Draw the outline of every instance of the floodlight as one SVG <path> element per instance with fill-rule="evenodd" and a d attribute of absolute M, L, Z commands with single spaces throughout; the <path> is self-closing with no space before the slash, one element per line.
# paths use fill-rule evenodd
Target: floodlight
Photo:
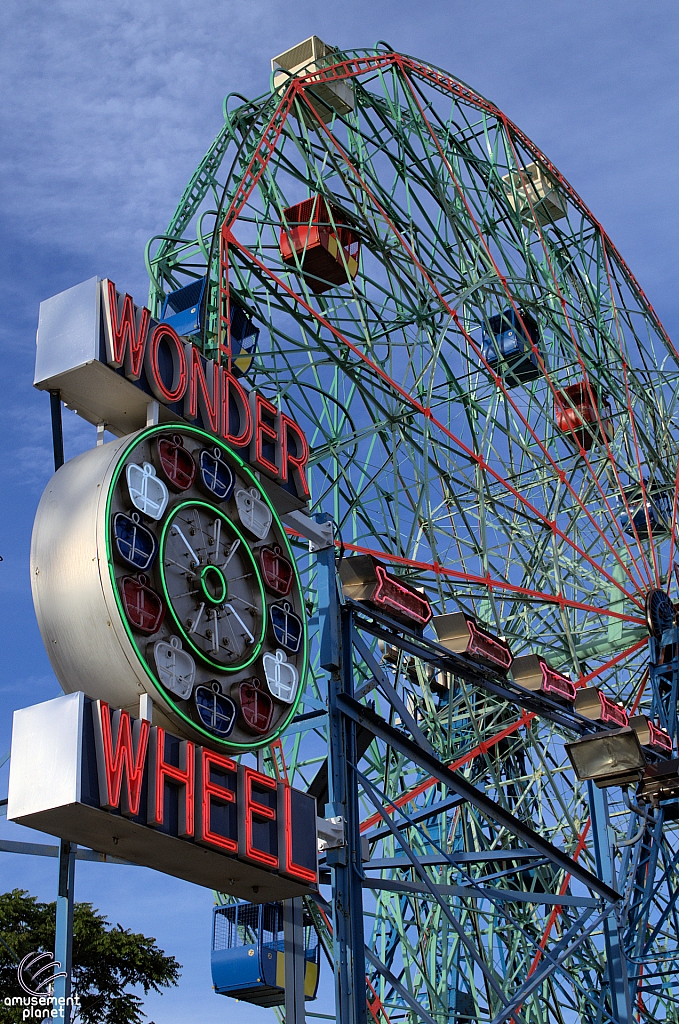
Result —
<path fill-rule="evenodd" d="M 452 652 L 466 654 L 478 661 L 506 672 L 512 664 L 512 655 L 508 644 L 479 626 L 471 616 L 459 612 L 434 616 L 432 623 L 440 644 Z"/>
<path fill-rule="evenodd" d="M 541 692 L 573 703 L 576 698 L 576 688 L 572 681 L 565 676 L 551 668 L 545 660 L 535 653 L 515 658 L 512 664 L 512 674 L 516 683 L 522 687 L 534 692 Z"/>
<path fill-rule="evenodd" d="M 429 602 L 425 596 L 400 579 L 388 573 L 384 565 L 371 555 L 358 555 L 343 558 L 339 565 L 339 573 L 344 595 L 357 601 L 369 603 L 407 625 L 425 626 L 431 618 L 432 614 Z"/>
<path fill-rule="evenodd" d="M 567 752 L 579 781 L 593 780 L 599 788 L 617 785 L 627 785 L 638 781 L 647 763 L 635 730 L 627 726 L 622 728 L 599 733 L 565 745 Z"/>
<path fill-rule="evenodd" d="M 639 789 L 636 795 L 638 803 L 649 804 L 656 808 L 660 805 L 661 801 L 677 801 L 679 797 L 679 758 L 668 761 L 664 761 L 648 766 L 644 772 Z"/>

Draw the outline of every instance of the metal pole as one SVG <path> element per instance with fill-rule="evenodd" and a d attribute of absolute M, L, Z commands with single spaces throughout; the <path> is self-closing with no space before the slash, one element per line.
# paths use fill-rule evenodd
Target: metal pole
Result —
<path fill-rule="evenodd" d="M 55 959 L 60 965 L 60 969 L 65 972 L 65 976 L 57 977 L 54 984 L 54 996 L 58 999 L 63 999 L 63 1024 L 69 1024 L 71 1017 L 71 1008 L 67 1001 L 71 995 L 74 891 L 75 847 L 69 842 L 61 839 L 59 851 L 59 864 L 58 891 L 56 907 Z M 64 463 L 64 450 L 60 391 L 50 391 L 50 404 L 54 467 L 56 472 Z"/>
<path fill-rule="evenodd" d="M 56 913 L 55 959 L 66 974 L 55 979 L 54 988 L 54 997 L 60 1001 L 57 1005 L 57 1009 L 63 1006 L 63 1015 L 60 1019 L 69 1024 L 71 1017 L 71 1007 L 67 1002 L 71 995 L 72 957 L 73 928 L 75 851 L 74 845 L 61 839 L 60 845 L 58 891 Z"/>
<path fill-rule="evenodd" d="M 305 1024 L 305 948 L 303 918 L 303 904 L 302 897 L 283 901 L 284 929 L 285 1001 L 285 1024 Z"/>
<path fill-rule="evenodd" d="M 363 927 L 361 843 L 357 777 L 352 767 L 356 761 L 356 725 L 341 710 L 338 701 L 339 694 L 353 695 L 352 613 L 341 614 L 336 578 L 334 547 L 318 551 L 319 622 L 321 633 L 321 667 L 328 671 L 329 747 L 329 791 L 330 801 L 325 810 L 326 817 L 342 818 L 345 829 L 345 846 L 327 851 L 327 863 L 333 870 L 333 918 L 336 1013 L 339 1024 L 367 1024 L 365 944 Z"/>
<path fill-rule="evenodd" d="M 611 1012 L 613 1019 L 619 1024 L 632 1024 L 632 1011 L 626 961 L 621 941 L 621 930 L 617 916 L 617 907 L 604 919 L 604 931 Z M 615 869 L 611 849 L 610 826 L 606 790 L 597 788 L 590 780 L 588 790 L 596 868 L 600 879 L 613 888 L 616 888 Z"/>
<path fill-rule="evenodd" d="M 50 406 L 54 461 L 55 471 L 59 469 L 64 463 L 64 452 L 61 403 L 60 394 L 60 390 L 50 391 Z"/>

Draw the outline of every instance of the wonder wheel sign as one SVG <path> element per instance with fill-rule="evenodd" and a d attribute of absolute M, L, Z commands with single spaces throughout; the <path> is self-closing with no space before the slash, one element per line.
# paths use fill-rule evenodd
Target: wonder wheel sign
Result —
<path fill-rule="evenodd" d="M 299 577 L 283 526 L 270 499 L 249 467 L 219 439 L 189 425 L 176 430 L 157 425 L 88 451 L 64 465 L 46 489 L 36 516 L 32 554 L 32 576 L 38 621 L 54 670 L 65 692 L 82 690 L 117 707 L 136 708 L 144 691 L 152 698 L 156 718 L 179 734 L 226 751 L 254 749 L 273 740 L 294 715 L 307 665 L 307 627 Z"/>

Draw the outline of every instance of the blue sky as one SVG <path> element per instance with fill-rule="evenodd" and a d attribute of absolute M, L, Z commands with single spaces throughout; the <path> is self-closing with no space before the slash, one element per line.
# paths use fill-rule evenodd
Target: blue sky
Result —
<path fill-rule="evenodd" d="M 269 0 L 107 0 L 5 0 L 0 9 L 2 104 L 0 108 L 0 238 L 2 382 L 1 422 L 0 585 L 1 618 L 0 754 L 9 748 L 12 710 L 54 696 L 59 692 L 37 632 L 30 596 L 28 557 L 32 516 L 52 469 L 48 399 L 30 387 L 39 300 L 99 273 L 144 301 L 148 289 L 142 254 L 148 238 L 164 229 L 189 177 L 220 127 L 222 98 L 231 91 L 256 96 L 268 89 L 270 58 L 312 33 L 337 46 L 369 46 L 383 38 L 394 48 L 442 66 L 491 99 L 535 141 L 573 184 L 618 246 L 676 343 L 679 329 L 677 178 L 679 161 L 679 10 L 675 0 L 451 0 L 284 2 Z M 274 1021 L 273 1015 L 213 995 L 209 974 L 210 892 L 141 869 L 81 863 L 77 876 L 77 898 L 92 901 L 113 920 L 153 935 L 185 965 L 180 990 L 148 1000 L 147 1011 L 156 1024 Z M 24 887 L 46 900 L 57 890 L 55 861 L 0 854 L 3 888 Z M 65 425 L 67 458 L 94 443 L 94 429 L 66 413 Z M 0 838 L 34 838 L 33 834 L 0 819 Z M 327 971 L 323 997 L 312 1009 L 330 1012 Z"/>

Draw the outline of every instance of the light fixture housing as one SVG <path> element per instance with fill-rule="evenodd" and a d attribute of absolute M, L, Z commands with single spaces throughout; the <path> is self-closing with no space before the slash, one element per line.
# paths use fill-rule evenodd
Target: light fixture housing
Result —
<path fill-rule="evenodd" d="M 679 758 L 648 766 L 644 772 L 636 797 L 638 803 L 649 805 L 658 808 L 663 801 L 671 801 L 676 804 L 679 799 Z M 674 813 L 671 820 L 676 820 L 676 813 Z"/>
<path fill-rule="evenodd" d="M 644 715 L 637 715 L 629 718 L 629 725 L 635 730 L 641 746 L 647 746 L 657 753 L 670 757 L 672 753 L 672 740 L 667 731 L 657 726 Z"/>
<path fill-rule="evenodd" d="M 622 728 L 628 725 L 628 717 L 625 709 L 607 697 L 597 687 L 586 687 L 578 690 L 575 703 L 576 712 L 593 721 L 598 721 L 608 725 Z"/>
<path fill-rule="evenodd" d="M 572 704 L 576 699 L 576 689 L 574 683 L 565 676 L 553 669 L 543 658 L 536 654 L 527 654 L 514 659 L 512 663 L 512 676 L 518 685 L 533 692 L 540 692 L 566 701 Z"/>
<path fill-rule="evenodd" d="M 646 759 L 635 730 L 628 726 L 592 735 L 565 745 L 566 751 L 577 776 L 580 781 L 593 780 L 599 789 L 611 786 L 623 786 L 635 783 L 639 780 L 646 765 Z"/>
<path fill-rule="evenodd" d="M 508 671 L 512 663 L 512 655 L 508 644 L 479 626 L 473 618 L 461 612 L 433 616 L 432 622 L 438 641 L 442 646 L 455 653 L 466 654 L 475 660 L 504 672 Z"/>
<path fill-rule="evenodd" d="M 402 580 L 387 572 L 386 567 L 372 555 L 362 554 L 343 558 L 339 564 L 339 573 L 345 597 L 370 604 L 406 625 L 422 627 L 430 621 L 432 614 L 430 603 L 424 595 Z"/>

